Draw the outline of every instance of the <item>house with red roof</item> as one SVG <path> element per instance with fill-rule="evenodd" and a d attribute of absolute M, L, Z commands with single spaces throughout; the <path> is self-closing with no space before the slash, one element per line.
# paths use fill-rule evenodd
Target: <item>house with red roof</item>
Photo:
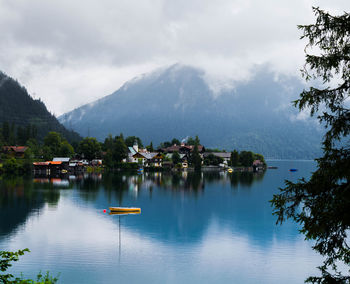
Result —
<path fill-rule="evenodd" d="M 17 158 L 24 158 L 25 151 L 29 148 L 26 146 L 3 146 L 2 151 L 4 154 Z"/>

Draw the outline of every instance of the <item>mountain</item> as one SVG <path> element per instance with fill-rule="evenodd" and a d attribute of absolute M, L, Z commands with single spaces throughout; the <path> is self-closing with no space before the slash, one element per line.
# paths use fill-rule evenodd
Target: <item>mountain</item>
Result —
<path fill-rule="evenodd" d="M 69 131 L 62 125 L 59 122 L 47 109 L 42 101 L 33 99 L 28 93 L 26 89 L 19 84 L 18 82 L 1 72 L 0 73 L 0 123 L 7 122 L 11 125 L 13 124 L 17 127 L 25 127 L 30 124 L 36 126 L 38 140 L 41 142 L 49 131 L 55 131 L 61 133 L 69 142 L 78 141 L 82 138 L 75 131 Z"/>
<path fill-rule="evenodd" d="M 176 64 L 136 78 L 128 82 L 117 91 L 92 103 L 80 107 L 59 117 L 60 122 L 70 127 L 82 135 L 89 134 L 103 140 L 109 133 L 116 135 L 122 132 L 124 136 L 133 135 L 139 136 L 147 145 L 151 140 L 155 146 L 161 142 L 170 140 L 175 137 L 181 139 L 185 137 L 198 135 L 202 143 L 208 147 L 214 147 L 223 148 L 229 151 L 234 149 L 243 150 L 250 150 L 263 154 L 269 158 L 313 158 L 320 154 L 320 142 L 322 131 L 315 121 L 308 119 L 304 119 L 292 105 L 291 101 L 297 98 L 303 87 L 298 78 L 288 77 L 278 77 L 265 66 L 256 69 L 255 75 L 247 82 L 236 83 L 235 89 L 222 91 L 218 94 L 214 93 L 205 80 L 204 72 L 195 68 Z"/>

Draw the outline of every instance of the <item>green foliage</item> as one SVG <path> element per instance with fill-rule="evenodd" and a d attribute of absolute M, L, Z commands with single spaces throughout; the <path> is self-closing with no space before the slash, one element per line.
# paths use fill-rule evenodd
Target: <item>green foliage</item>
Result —
<path fill-rule="evenodd" d="M 202 160 L 198 150 L 199 140 L 198 136 L 197 135 L 194 141 L 194 147 L 192 155 L 192 161 L 194 168 L 195 171 L 197 172 L 201 170 L 201 168 Z"/>
<path fill-rule="evenodd" d="M 132 147 L 134 145 L 135 141 L 136 141 L 139 147 L 142 148 L 143 148 L 142 140 L 139 137 L 135 136 L 129 136 L 125 139 L 125 143 L 127 147 Z"/>
<path fill-rule="evenodd" d="M 120 137 L 116 139 L 113 147 L 113 153 L 112 151 L 114 161 L 118 163 L 121 163 L 123 159 L 127 158 L 128 152 L 127 146 L 122 137 Z"/>
<path fill-rule="evenodd" d="M 179 141 L 177 138 L 173 138 L 171 142 L 172 146 L 173 145 L 177 144 L 175 145 L 181 145 L 180 139 Z"/>
<path fill-rule="evenodd" d="M 349 212 L 350 204 L 350 151 L 349 142 L 345 140 L 350 132 L 350 110 L 346 102 L 349 97 L 350 85 L 350 16 L 347 12 L 340 16 L 333 16 L 315 7 L 316 23 L 298 27 L 304 32 L 302 37 L 309 40 L 307 48 L 313 48 L 320 51 L 316 54 L 306 54 L 306 62 L 303 73 L 307 80 L 316 79 L 321 79 L 323 83 L 321 87 L 312 87 L 302 92 L 299 99 L 293 103 L 301 110 L 306 108 L 311 110 L 311 115 L 315 115 L 322 107 L 322 113 L 317 115 L 319 120 L 325 124 L 327 131 L 323 140 L 323 157 L 317 159 L 317 169 L 312 175 L 309 181 L 302 179 L 295 183 L 286 180 L 286 187 L 280 189 L 280 193 L 275 195 L 271 201 L 274 208 L 274 214 L 278 216 L 278 222 L 282 223 L 286 218 L 291 218 L 302 225 L 301 231 L 307 239 L 315 241 L 313 248 L 326 258 L 321 268 L 322 277 L 309 277 L 306 282 L 317 283 L 350 283 L 350 276 L 341 274 L 337 270 L 337 264 L 342 263 L 350 267 L 350 252 L 348 244 L 348 235 L 350 227 L 350 216 Z M 337 78 L 335 88 L 333 82 L 333 77 Z"/>
<path fill-rule="evenodd" d="M 237 150 L 233 150 L 235 151 L 231 152 L 230 161 L 230 165 L 234 167 L 238 167 L 239 163 L 239 154 Z"/>
<path fill-rule="evenodd" d="M 97 138 L 87 137 L 80 141 L 78 148 L 78 153 L 83 157 L 88 160 L 92 160 L 99 157 L 101 154 L 101 147 L 100 143 L 95 139 Z"/>
<path fill-rule="evenodd" d="M 239 155 L 239 162 L 242 166 L 247 167 L 251 167 L 253 163 L 254 159 L 254 153 L 253 153 L 250 151 L 241 151 Z"/>
<path fill-rule="evenodd" d="M 154 152 L 154 149 L 152 141 L 151 141 L 150 145 L 145 148 L 150 152 Z"/>
<path fill-rule="evenodd" d="M 31 151 L 32 155 L 32 157 L 40 157 L 41 149 L 40 145 L 39 145 L 37 140 L 33 138 L 32 138 L 28 140 L 27 139 L 26 146 L 28 146 L 30 151 Z"/>
<path fill-rule="evenodd" d="M 60 132 L 69 142 L 78 141 L 81 139 L 79 135 L 73 131 L 69 131 L 61 125 L 55 117 L 55 116 L 48 112 L 43 102 L 39 100 L 34 100 L 28 93 L 25 88 L 21 87 L 18 82 L 1 72 L 0 73 L 0 80 L 2 83 L 0 87 L 0 102 L 1 108 L 0 117 L 0 121 L 3 125 L 2 133 L 4 137 L 4 140 L 7 145 L 15 145 L 16 142 L 19 145 L 24 145 L 29 138 L 38 139 L 41 144 L 45 136 L 51 131 Z"/>
<path fill-rule="evenodd" d="M 111 135 L 110 135 L 106 138 L 104 142 L 103 147 L 106 151 L 106 153 L 104 157 L 104 165 L 108 168 L 119 168 L 123 160 L 123 159 L 127 158 L 128 153 L 128 149 L 127 146 L 124 141 L 122 133 L 120 136 L 117 136 L 113 139 Z M 134 137 L 136 136 L 131 136 Z"/>
<path fill-rule="evenodd" d="M 6 272 L 8 268 L 9 268 L 13 265 L 12 264 L 11 262 L 18 261 L 20 256 L 24 255 L 25 252 L 29 252 L 29 249 L 25 248 L 27 249 L 19 250 L 16 252 L 4 251 L 0 251 L 0 258 L 1 256 L 0 263 L 0 268 L 1 272 Z M 0 279 L 2 283 L 11 283 L 11 278 L 15 277 L 13 275 L 8 273 L 9 274 L 2 274 L 0 275 Z"/>
<path fill-rule="evenodd" d="M 226 152 L 223 150 L 221 150 L 217 148 L 206 148 L 205 152 Z"/>
<path fill-rule="evenodd" d="M 166 141 L 161 143 L 160 144 L 158 148 L 166 148 L 172 146 L 172 143 L 170 141 Z"/>
<path fill-rule="evenodd" d="M 109 134 L 105 139 L 104 144 L 103 142 L 103 146 L 102 146 L 104 151 L 108 151 L 108 150 L 112 151 L 114 143 L 114 140 L 111 134 Z"/>
<path fill-rule="evenodd" d="M 24 173 L 30 173 L 32 171 L 33 163 L 33 154 L 30 148 L 26 150 L 24 154 L 24 158 L 22 162 L 22 169 Z"/>
<path fill-rule="evenodd" d="M 44 139 L 44 146 L 48 147 L 50 149 L 50 153 L 55 156 L 59 154 L 62 139 L 60 134 L 56 132 L 49 132 L 45 138 Z"/>
<path fill-rule="evenodd" d="M 220 157 L 218 157 L 213 154 L 209 154 L 204 160 L 204 164 L 207 165 L 212 165 L 217 166 L 221 163 L 223 163 L 223 159 Z"/>
<path fill-rule="evenodd" d="M 254 160 L 259 160 L 264 164 L 266 165 L 266 163 L 263 155 L 255 153 L 253 153 L 253 156 Z"/>
<path fill-rule="evenodd" d="M 185 144 L 190 145 L 195 145 L 195 140 L 191 137 L 190 136 L 187 140 L 187 143 Z"/>
<path fill-rule="evenodd" d="M 59 149 L 60 156 L 65 157 L 72 157 L 74 154 L 74 150 L 72 146 L 68 143 L 69 142 L 65 140 L 63 141 L 62 142 L 60 146 L 60 151 Z"/>
<path fill-rule="evenodd" d="M 12 158 L 6 160 L 3 165 L 3 171 L 7 174 L 17 174 L 19 166 L 16 159 L 12 157 Z"/>
<path fill-rule="evenodd" d="M 182 168 L 182 164 L 180 163 L 176 163 L 175 166 L 176 169 L 181 169 Z"/>
<path fill-rule="evenodd" d="M 57 277 L 52 277 L 47 271 L 44 275 L 40 271 L 39 273 L 36 280 L 19 278 L 19 277 L 14 278 L 14 275 L 10 273 L 0 274 L 0 283 L 13 284 L 52 284 L 57 283 L 58 279 Z M 24 255 L 25 252 L 29 252 L 29 249 L 25 249 L 16 251 L 17 252 L 4 251 L 0 251 L 0 271 L 2 272 L 6 272 L 9 267 L 13 266 L 11 262 L 15 262 L 18 261 L 20 256 Z"/>
<path fill-rule="evenodd" d="M 10 129 L 8 121 L 4 121 L 2 125 L 2 136 L 4 140 L 4 143 L 8 144 L 10 135 Z"/>
<path fill-rule="evenodd" d="M 44 159 L 47 160 L 52 160 L 52 158 L 56 156 L 71 157 L 74 155 L 74 151 L 73 147 L 69 144 L 67 140 L 63 139 L 62 138 L 60 133 L 54 132 L 49 132 L 47 136 L 44 139 L 44 144 L 42 148 L 42 154 Z"/>
<path fill-rule="evenodd" d="M 179 154 L 176 150 L 174 153 L 173 151 L 172 157 L 172 161 L 174 165 L 175 165 L 181 162 L 181 159 Z"/>

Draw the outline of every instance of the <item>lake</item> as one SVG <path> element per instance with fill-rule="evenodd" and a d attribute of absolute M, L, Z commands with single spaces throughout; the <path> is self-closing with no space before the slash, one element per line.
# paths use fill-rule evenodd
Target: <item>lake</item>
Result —
<path fill-rule="evenodd" d="M 269 169 L 264 173 L 181 173 L 174 175 L 163 173 L 86 175 L 64 179 L 2 178 L 0 182 L 0 250 L 31 249 L 10 270 L 18 276 L 22 271 L 25 277 L 34 277 L 40 271 L 49 270 L 54 277 L 59 273 L 59 283 L 106 283 L 110 281 L 117 283 L 216 283 L 220 281 L 228 283 L 302 283 L 308 276 L 318 274 L 316 267 L 323 261 L 311 248 L 311 243 L 304 241 L 304 237 L 298 233 L 298 226 L 291 221 L 277 227 L 269 201 L 287 179 L 294 181 L 302 177 L 309 177 L 316 164 L 311 161 L 268 161 L 268 166 L 277 166 L 279 169 Z M 104 213 L 103 209 L 118 205 L 141 207 L 141 214 L 120 216 Z M 288 168 L 297 168 L 298 172 L 289 172 Z"/>

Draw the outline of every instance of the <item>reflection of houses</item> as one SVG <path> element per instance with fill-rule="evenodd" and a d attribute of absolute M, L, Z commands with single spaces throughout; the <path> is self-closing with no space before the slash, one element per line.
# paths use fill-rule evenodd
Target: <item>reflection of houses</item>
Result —
<path fill-rule="evenodd" d="M 33 164 L 34 174 L 43 175 L 49 175 L 50 173 L 50 162 L 34 162 Z"/>
<path fill-rule="evenodd" d="M 2 149 L 4 154 L 9 155 L 13 157 L 20 158 L 24 158 L 25 151 L 29 148 L 25 146 L 3 146 L 3 148 Z"/>

